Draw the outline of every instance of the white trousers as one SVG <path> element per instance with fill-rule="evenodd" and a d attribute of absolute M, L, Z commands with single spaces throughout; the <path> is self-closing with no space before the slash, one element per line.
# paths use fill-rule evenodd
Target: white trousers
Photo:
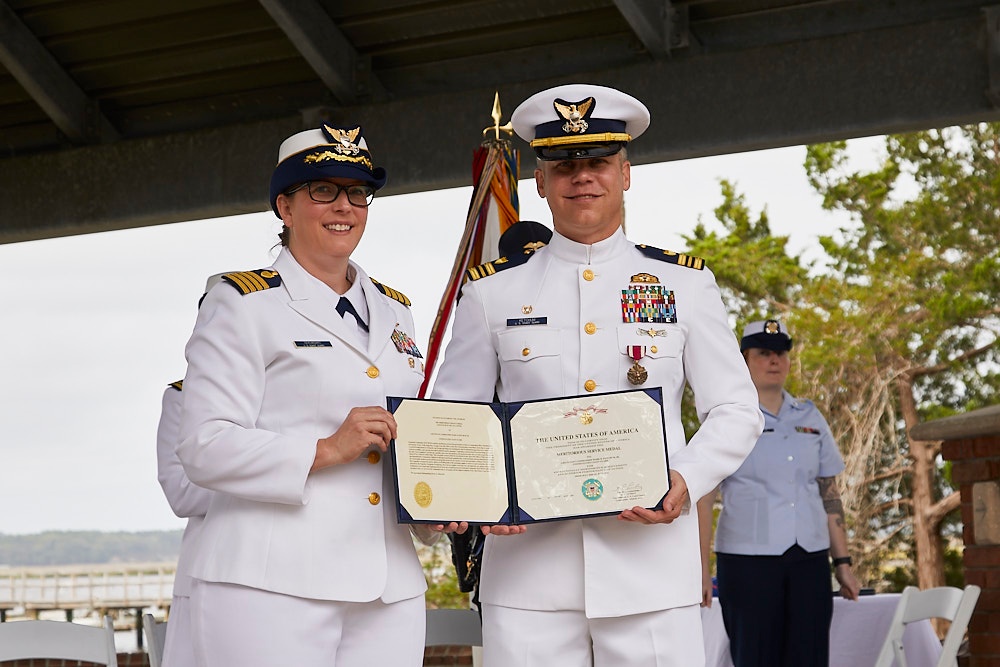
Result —
<path fill-rule="evenodd" d="M 700 610 L 698 605 L 620 617 L 588 619 L 583 611 L 547 611 L 527 610 L 483 604 L 484 636 L 483 667 L 500 667 L 514 665 L 526 667 L 704 667 L 705 662 Z"/>
<path fill-rule="evenodd" d="M 293 665 L 297 667 L 369 667 L 382 665 L 396 667 L 418 667 L 422 666 L 425 635 L 425 605 L 423 596 L 388 604 L 380 600 L 364 603 L 305 599 L 237 585 L 207 582 L 195 579 L 191 599 L 191 621 L 196 664 L 200 667 L 272 667 L 278 665 Z"/>
<path fill-rule="evenodd" d="M 163 654 L 162 667 L 196 667 L 192 643 L 190 617 L 190 597 L 174 595 L 172 599 L 167 628 Z"/>

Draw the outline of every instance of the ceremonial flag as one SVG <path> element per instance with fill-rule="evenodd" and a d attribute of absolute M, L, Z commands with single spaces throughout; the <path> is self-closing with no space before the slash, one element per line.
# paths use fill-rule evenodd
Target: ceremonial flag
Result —
<path fill-rule="evenodd" d="M 483 130 L 484 139 L 481 146 L 474 151 L 472 169 L 474 187 L 464 230 L 449 279 L 443 294 L 430 335 L 424 367 L 425 378 L 418 397 L 425 397 L 451 316 L 468 268 L 499 258 L 498 246 L 500 235 L 519 219 L 519 207 L 517 189 L 517 179 L 519 171 L 519 153 L 511 147 L 512 126 L 508 123 L 502 127 L 498 93 L 495 97 L 492 114 L 494 125 Z"/>

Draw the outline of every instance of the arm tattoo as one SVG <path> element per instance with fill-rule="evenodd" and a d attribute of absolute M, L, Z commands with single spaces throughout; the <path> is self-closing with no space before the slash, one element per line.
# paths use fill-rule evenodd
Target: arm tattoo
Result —
<path fill-rule="evenodd" d="M 842 526 L 844 522 L 844 511 L 841 498 L 834 477 L 818 477 L 817 481 L 824 508 L 827 514 L 836 516 L 836 522 L 838 526 Z"/>

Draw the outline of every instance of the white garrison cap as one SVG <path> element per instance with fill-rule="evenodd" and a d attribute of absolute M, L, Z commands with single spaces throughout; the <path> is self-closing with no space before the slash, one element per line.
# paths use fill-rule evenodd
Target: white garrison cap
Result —
<path fill-rule="evenodd" d="M 519 105 L 512 114 L 511 121 L 515 132 L 532 146 L 541 159 L 569 159 L 592 157 L 614 154 L 629 142 L 642 134 L 649 127 L 650 117 L 648 109 L 637 99 L 614 88 L 589 84 L 567 84 L 542 91 L 533 95 Z"/>

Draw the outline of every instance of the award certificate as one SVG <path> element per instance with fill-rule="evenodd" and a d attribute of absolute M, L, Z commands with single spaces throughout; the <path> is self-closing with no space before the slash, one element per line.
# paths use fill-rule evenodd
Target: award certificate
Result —
<path fill-rule="evenodd" d="M 392 444 L 392 461 L 398 501 L 397 518 L 404 523 L 446 523 L 452 521 L 491 524 L 516 524 L 613 514 L 635 507 L 658 508 L 669 487 L 668 459 L 660 388 L 513 403 L 475 403 L 389 397 L 388 405 L 397 422 L 397 437 Z"/>

